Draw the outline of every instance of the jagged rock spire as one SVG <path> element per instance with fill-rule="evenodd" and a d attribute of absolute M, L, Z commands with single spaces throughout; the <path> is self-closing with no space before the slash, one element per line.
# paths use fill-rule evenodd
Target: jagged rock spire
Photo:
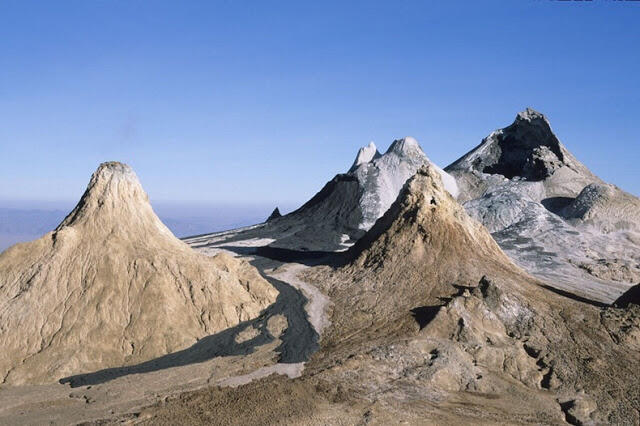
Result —
<path fill-rule="evenodd" d="M 278 218 L 282 217 L 282 215 L 280 212 L 278 207 L 276 207 L 267 219 L 266 222 L 269 222 Z"/>
<path fill-rule="evenodd" d="M 360 148 L 354 161 L 350 169 L 352 171 L 362 164 L 368 163 L 375 159 L 380 157 L 381 155 L 377 149 L 373 141 L 372 141 L 366 146 Z"/>

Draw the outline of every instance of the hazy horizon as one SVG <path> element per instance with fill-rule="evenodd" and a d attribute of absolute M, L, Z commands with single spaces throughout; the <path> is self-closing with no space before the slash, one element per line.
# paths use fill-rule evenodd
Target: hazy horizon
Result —
<path fill-rule="evenodd" d="M 161 220 L 176 236 L 180 238 L 212 232 L 216 232 L 260 223 L 266 220 L 276 205 L 239 203 L 235 204 L 225 203 L 194 203 L 155 201 L 151 200 L 152 207 Z M 0 200 L 0 252 L 17 243 L 34 240 L 54 229 L 75 206 L 78 201 L 44 201 Z M 291 205 L 285 204 L 277 207 L 284 214 L 298 207 Z"/>
<path fill-rule="evenodd" d="M 284 213 L 307 202 L 333 177 L 348 170 L 359 148 L 373 141 L 383 153 L 395 139 L 413 135 L 433 162 L 444 168 L 479 144 L 493 130 L 510 125 L 518 112 L 530 106 L 546 115 L 562 144 L 601 179 L 640 196 L 640 144 L 637 119 L 640 91 L 634 71 L 640 66 L 640 30 L 629 8 L 640 8 L 640 2 L 510 2 L 491 0 L 484 2 L 414 2 L 288 3 L 276 8 L 260 3 L 208 2 L 155 2 L 153 7 L 137 2 L 67 2 L 63 5 L 32 1 L 0 2 L 0 114 L 3 118 L 0 135 L 0 208 L 51 211 L 30 225 L 6 221 L 2 226 L 21 238 L 17 229 L 43 230 L 38 221 L 49 227 L 61 213 L 70 211 L 85 190 L 90 177 L 102 161 L 122 161 L 133 167 L 160 217 L 180 236 L 189 229 L 210 232 L 263 220 L 278 205 Z"/>

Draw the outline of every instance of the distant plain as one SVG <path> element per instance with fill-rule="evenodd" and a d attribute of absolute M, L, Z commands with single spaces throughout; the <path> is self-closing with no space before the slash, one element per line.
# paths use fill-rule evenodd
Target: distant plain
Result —
<path fill-rule="evenodd" d="M 231 229 L 262 222 L 266 219 L 276 206 L 267 204 L 211 203 L 152 201 L 153 208 L 167 227 L 179 238 Z M 54 229 L 59 224 L 75 205 L 75 201 L 28 201 L 0 200 L 0 252 L 17 243 L 33 240 Z M 296 206 L 290 205 L 278 206 L 284 215 Z"/>

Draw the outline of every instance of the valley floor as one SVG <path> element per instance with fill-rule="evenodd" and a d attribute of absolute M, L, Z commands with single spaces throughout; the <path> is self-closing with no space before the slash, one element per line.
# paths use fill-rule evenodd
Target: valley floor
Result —
<path fill-rule="evenodd" d="M 436 342 L 428 333 L 413 331 L 383 340 L 355 337 L 359 343 L 347 343 L 342 347 L 320 348 L 319 336 L 330 327 L 329 318 L 332 308 L 324 283 L 314 284 L 307 273 L 309 267 L 323 262 L 315 253 L 306 259 L 298 253 L 279 252 L 280 261 L 256 255 L 256 248 L 269 243 L 261 240 L 237 240 L 232 233 L 196 237 L 185 241 L 207 256 L 224 250 L 248 260 L 281 292 L 277 302 L 256 319 L 203 339 L 191 348 L 138 365 L 111 369 L 67 378 L 66 384 L 0 388 L 0 424 L 108 424 L 112 423 L 147 424 L 195 424 L 263 424 L 271 422 L 278 424 L 416 424 L 423 422 L 450 424 L 465 422 L 496 424 L 508 418 L 510 424 L 561 424 L 570 419 L 573 400 L 557 400 L 557 395 L 544 389 L 532 390 L 515 380 L 496 378 L 481 386 L 481 375 L 477 376 L 478 389 L 458 391 L 456 374 L 462 374 L 448 364 L 457 362 L 455 352 L 442 352 L 443 342 Z M 500 393 L 482 391 L 483 387 L 501 389 Z M 315 353 L 315 357 L 304 372 L 306 362 Z"/>

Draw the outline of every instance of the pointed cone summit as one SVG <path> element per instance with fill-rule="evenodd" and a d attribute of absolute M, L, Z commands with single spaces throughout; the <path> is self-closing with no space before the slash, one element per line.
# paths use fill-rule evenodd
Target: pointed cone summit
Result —
<path fill-rule="evenodd" d="M 394 152 L 400 155 L 405 155 L 410 154 L 418 150 L 424 155 L 424 153 L 418 142 L 415 138 L 408 136 L 407 137 L 400 139 L 395 140 L 390 146 L 387 151 L 387 153 Z"/>
<path fill-rule="evenodd" d="M 98 233 L 117 233 L 125 235 L 130 234 L 133 228 L 147 232 L 159 232 L 166 236 L 173 236 L 170 232 L 154 213 L 146 193 L 143 189 L 136 174 L 128 165 L 117 162 L 106 162 L 101 164 L 92 176 L 86 190 L 77 205 L 55 230 L 59 231 L 70 227 Z"/>
<path fill-rule="evenodd" d="M 101 164 L 92 176 L 85 192 L 76 207 L 66 219 L 61 223 L 60 227 L 69 226 L 81 222 L 89 216 L 123 208 L 138 207 L 148 203 L 148 198 L 141 185 L 134 171 L 128 165 L 117 162 L 106 162 Z M 125 211 L 121 213 L 129 213 Z"/>
<path fill-rule="evenodd" d="M 35 241 L 16 245 L 0 254 L 0 363 L 0 384 L 46 383 L 71 375 L 138 363 L 188 347 L 201 338 L 255 317 L 276 299 L 277 291 L 249 264 L 224 254 L 209 258 L 194 251 L 171 234 L 154 213 L 132 168 L 120 163 L 104 163 L 95 172 L 80 202 L 56 230 Z"/>
<path fill-rule="evenodd" d="M 536 120 L 543 120 L 548 122 L 543 114 L 528 106 L 526 109 L 522 111 L 517 114 L 516 121 L 526 121 L 530 122 Z"/>
<path fill-rule="evenodd" d="M 467 259 L 482 257 L 493 258 L 501 261 L 510 262 L 483 226 L 471 219 L 445 188 L 441 176 L 436 167 L 429 165 L 424 165 L 409 179 L 392 205 L 367 233 L 349 252 L 359 265 L 366 266 L 383 265 L 390 260 L 385 254 L 408 250 L 411 255 L 407 258 L 396 258 L 401 261 L 421 258 L 424 254 L 425 244 L 438 247 L 438 252 L 446 251 L 451 252 L 449 257 L 441 260 L 459 262 L 458 255 L 466 255 Z M 435 262 L 436 258 L 431 258 L 430 262 Z M 471 251 L 474 255 L 469 257 Z"/>

